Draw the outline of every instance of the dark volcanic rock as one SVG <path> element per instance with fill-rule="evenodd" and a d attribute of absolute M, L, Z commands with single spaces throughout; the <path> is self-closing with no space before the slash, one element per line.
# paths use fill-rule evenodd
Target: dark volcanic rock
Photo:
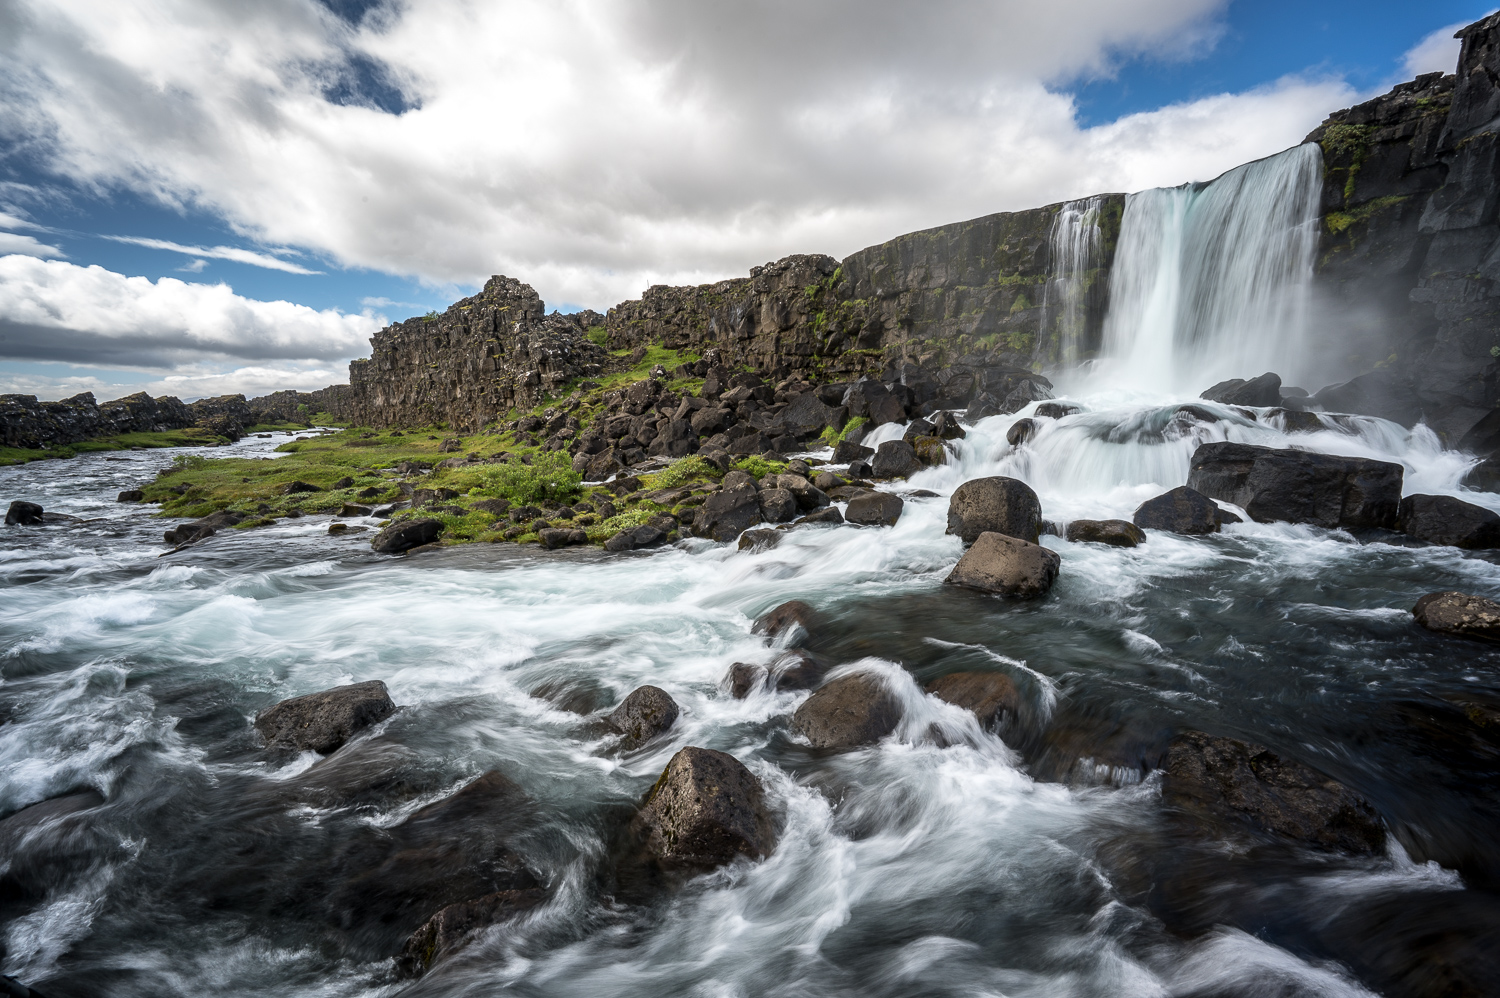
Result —
<path fill-rule="evenodd" d="M 546 528 L 538 531 L 538 541 L 549 550 L 553 550 L 565 547 L 586 545 L 589 541 L 585 530 L 574 528 Z"/>
<path fill-rule="evenodd" d="M 1281 404 L 1281 380 L 1278 375 L 1269 372 L 1250 380 L 1232 379 L 1215 385 L 1201 393 L 1200 398 L 1229 405 L 1261 407 L 1273 407 Z"/>
<path fill-rule="evenodd" d="M 795 627 L 799 627 L 806 633 L 812 633 L 817 612 L 808 604 L 799 600 L 791 600 L 781 604 L 757 618 L 751 628 L 751 632 L 773 638 L 777 637 Z"/>
<path fill-rule="evenodd" d="M 971 711 L 977 718 L 982 729 L 991 729 L 1005 713 L 1014 713 L 1019 705 L 1019 695 L 1012 680 L 1002 673 L 986 672 L 959 672 L 930 681 L 925 688 L 926 692 L 946 702 Z"/>
<path fill-rule="evenodd" d="M 794 731 L 807 738 L 816 749 L 847 749 L 877 741 L 894 730 L 901 717 L 900 705 L 878 676 L 867 673 L 853 673 L 833 680 L 816 690 L 795 712 L 792 725 Z"/>
<path fill-rule="evenodd" d="M 5 525 L 41 525 L 44 521 L 44 508 L 38 504 L 27 501 L 16 500 L 12 502 L 8 508 L 5 520 Z"/>
<path fill-rule="evenodd" d="M 1060 557 L 1054 552 L 1031 542 L 992 532 L 983 532 L 976 540 L 944 581 L 948 583 L 1023 598 L 1033 598 L 1044 594 L 1053 586 L 1060 568 Z"/>
<path fill-rule="evenodd" d="M 1394 527 L 1401 497 L 1403 466 L 1389 462 L 1227 442 L 1213 442 L 1200 446 L 1193 456 L 1188 485 L 1207 496 L 1242 506 L 1256 522 L 1288 521 L 1332 528 Z"/>
<path fill-rule="evenodd" d="M 984 532 L 998 533 L 1035 543 L 1040 532 L 1042 518 L 1039 500 L 1031 488 L 1017 479 L 997 476 L 972 480 L 961 485 L 950 499 L 947 533 L 957 535 L 967 544 L 971 544 Z"/>
<path fill-rule="evenodd" d="M 732 664 L 725 681 L 732 697 L 736 699 L 744 699 L 767 683 L 769 677 L 768 670 L 762 665 L 737 662 Z"/>
<path fill-rule="evenodd" d="M 854 498 L 847 505 L 845 516 L 847 522 L 865 525 L 886 526 L 894 526 L 903 511 L 904 501 L 893 493 L 871 491 Z"/>
<path fill-rule="evenodd" d="M 1500 516 L 1488 509 L 1449 496 L 1411 495 L 1400 499 L 1395 528 L 1419 540 L 1468 549 L 1487 549 L 1500 547 Z"/>
<path fill-rule="evenodd" d="M 389 524 L 377 533 L 371 540 L 371 548 L 378 553 L 396 554 L 436 541 L 442 531 L 442 522 L 431 519 L 418 519 L 401 521 Z"/>
<path fill-rule="evenodd" d="M 395 961 L 397 978 L 414 979 L 429 970 L 434 964 L 458 951 L 474 939 L 482 930 L 509 920 L 530 910 L 546 900 L 547 892 L 539 888 L 499 891 L 471 901 L 460 902 L 443 908 L 409 937 Z"/>
<path fill-rule="evenodd" d="M 1071 542 L 1094 542 L 1120 547 L 1134 547 L 1146 540 L 1146 535 L 1141 528 L 1127 521 L 1115 519 L 1105 520 L 1074 520 L 1069 523 L 1066 532 L 1066 539 Z"/>
<path fill-rule="evenodd" d="M 197 522 L 190 522 L 170 529 L 164 532 L 164 540 L 169 544 L 178 546 L 197 542 L 216 533 L 216 528 L 208 524 Z"/>
<path fill-rule="evenodd" d="M 875 454 L 875 450 L 851 440 L 843 439 L 835 446 L 832 458 L 834 464 L 848 464 L 856 461 L 867 460 Z"/>
<path fill-rule="evenodd" d="M 694 530 L 697 535 L 721 542 L 732 540 L 745 530 L 761 522 L 761 508 L 758 494 L 753 485 L 747 483 L 731 487 L 727 475 L 725 485 L 721 490 L 710 495 L 700 509 L 694 521 Z"/>
<path fill-rule="evenodd" d="M 916 473 L 924 467 L 911 444 L 904 441 L 887 441 L 879 446 L 871 463 L 875 478 L 904 478 Z"/>
<path fill-rule="evenodd" d="M 643 524 L 638 526 L 621 530 L 605 542 L 604 547 L 606 551 L 617 552 L 653 547 L 662 544 L 667 538 L 666 532 L 650 524 Z"/>
<path fill-rule="evenodd" d="M 1226 514 L 1208 497 L 1190 487 L 1183 486 L 1146 501 L 1133 514 L 1133 525 L 1146 529 L 1154 529 L 1189 535 L 1200 535 L 1218 532 Z"/>
<path fill-rule="evenodd" d="M 1485 598 L 1452 591 L 1426 594 L 1419 599 L 1413 610 L 1416 622 L 1427 629 L 1452 635 L 1500 642 L 1500 603 Z"/>
<path fill-rule="evenodd" d="M 136 489 L 132 489 L 119 492 L 116 502 L 139 502 L 143 500 L 144 496 L 142 490 Z"/>
<path fill-rule="evenodd" d="M 623 736 L 621 747 L 627 750 L 636 748 L 669 729 L 680 715 L 678 705 L 666 692 L 656 687 L 647 685 L 634 690 L 607 718 L 609 725 Z"/>
<path fill-rule="evenodd" d="M 785 523 L 796 517 L 798 509 L 796 497 L 788 490 L 780 488 L 769 488 L 761 491 L 759 497 L 761 517 L 765 523 Z"/>
<path fill-rule="evenodd" d="M 634 822 L 643 835 L 646 854 L 664 869 L 691 872 L 712 869 L 741 856 L 760 858 L 769 854 L 774 845 L 772 827 L 759 780 L 740 762 L 724 752 L 689 746 L 675 754 L 648 795 Z"/>
<path fill-rule="evenodd" d="M 1032 438 L 1036 431 L 1036 422 L 1030 418 L 1023 418 L 1016 421 L 1009 429 L 1006 436 L 1007 442 L 1013 446 L 1018 446 Z"/>
<path fill-rule="evenodd" d="M 325 754 L 334 751 L 359 731 L 390 716 L 396 709 L 383 682 L 376 680 L 340 687 L 279 702 L 256 716 L 255 727 L 265 740 L 267 749 L 289 751 L 313 750 Z"/>
<path fill-rule="evenodd" d="M 772 549 L 776 547 L 786 535 L 783 530 L 761 528 L 748 530 L 741 534 L 738 544 L 738 550 L 755 553 Z"/>
<path fill-rule="evenodd" d="M 1164 760 L 1163 800 L 1198 816 L 1244 818 L 1259 827 L 1319 847 L 1358 853 L 1382 852 L 1385 834 L 1378 814 L 1369 803 L 1343 785 L 1295 761 L 1282 759 L 1262 746 L 1190 730 L 1174 739 Z"/>

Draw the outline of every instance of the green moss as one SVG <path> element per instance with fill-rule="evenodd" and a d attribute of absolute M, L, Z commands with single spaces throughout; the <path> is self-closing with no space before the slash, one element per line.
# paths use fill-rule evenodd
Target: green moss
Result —
<path fill-rule="evenodd" d="M 474 498 L 503 498 L 517 505 L 554 505 L 571 500 L 579 494 L 582 475 L 571 468 L 571 458 L 564 450 L 537 454 L 530 465 L 515 461 L 473 469 L 456 470 L 450 474 L 448 487 L 465 491 L 461 486 L 468 485 L 467 494 Z"/>
<path fill-rule="evenodd" d="M 608 334 L 605 326 L 594 326 L 587 331 L 586 336 L 590 341 L 601 347 L 607 347 Z"/>
<path fill-rule="evenodd" d="M 758 479 L 768 474 L 783 474 L 786 469 L 786 463 L 778 461 L 768 461 L 756 454 L 742 459 L 734 463 L 733 468 L 746 472 Z"/>
<path fill-rule="evenodd" d="M 225 442 L 224 438 L 198 428 L 190 428 L 185 430 L 150 433 L 129 433 L 48 448 L 0 448 L 0 466 L 22 464 L 37 460 L 66 459 L 84 453 L 146 448 L 202 446 Z"/>
<path fill-rule="evenodd" d="M 1010 314 L 1014 315 L 1018 313 L 1029 309 L 1033 307 L 1022 290 L 1017 296 L 1010 309 Z"/>
<path fill-rule="evenodd" d="M 852 419 L 840 430 L 836 430 L 831 427 L 825 428 L 820 438 L 828 447 L 835 447 L 840 442 L 848 437 L 850 433 L 863 426 L 868 422 L 868 417 L 860 416 Z"/>
<path fill-rule="evenodd" d="M 1348 231 L 1351 227 L 1368 222 L 1374 216 L 1406 200 L 1407 196 L 1393 195 L 1374 199 L 1347 212 L 1329 212 L 1324 218 L 1324 225 L 1329 235 L 1340 235 Z"/>
<path fill-rule="evenodd" d="M 648 483 L 655 488 L 670 488 L 696 481 L 718 481 L 723 473 L 715 466 L 696 454 L 674 460 L 666 469 L 654 475 L 648 476 Z"/>

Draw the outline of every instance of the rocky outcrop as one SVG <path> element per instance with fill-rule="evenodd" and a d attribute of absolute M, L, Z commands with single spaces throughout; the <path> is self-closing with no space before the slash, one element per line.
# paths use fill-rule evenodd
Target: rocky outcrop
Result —
<path fill-rule="evenodd" d="M 1257 522 L 1285 521 L 1334 528 L 1395 527 L 1401 496 L 1403 466 L 1390 462 L 1228 442 L 1210 442 L 1199 447 L 1193 457 L 1187 486 L 1209 497 L 1239 505 Z"/>
<path fill-rule="evenodd" d="M 1500 641 L 1500 603 L 1481 597 L 1454 591 L 1427 594 L 1418 600 L 1412 612 L 1417 623 L 1425 628 L 1436 632 L 1488 641 Z"/>
<path fill-rule="evenodd" d="M 377 680 L 340 687 L 279 702 L 256 716 L 255 727 L 270 750 L 295 751 L 310 750 L 325 754 L 335 751 L 359 731 L 390 716 L 396 709 L 383 682 Z"/>
<path fill-rule="evenodd" d="M 60 446 L 96 438 L 134 432 L 156 432 L 182 429 L 195 425 L 198 416 L 174 396 L 152 399 L 143 392 L 100 404 L 89 391 L 55 402 L 44 402 L 31 395 L 0 395 L 0 446 L 26 448 Z"/>

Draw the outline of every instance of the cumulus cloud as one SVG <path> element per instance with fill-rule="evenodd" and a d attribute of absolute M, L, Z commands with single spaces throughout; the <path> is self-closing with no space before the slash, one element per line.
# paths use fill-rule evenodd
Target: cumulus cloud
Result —
<path fill-rule="evenodd" d="M 149 372 L 124 370 L 106 378 L 94 373 L 71 373 L 67 365 L 56 365 L 56 373 L 47 373 L 54 365 L 44 365 L 43 370 L 11 371 L 0 368 L 0 394 L 27 394 L 50 400 L 65 398 L 87 391 L 92 393 L 101 402 L 144 391 L 153 397 L 171 395 L 186 400 L 230 394 L 242 394 L 254 397 L 285 389 L 312 391 L 346 379 L 343 367 L 312 363 L 281 363 L 276 365 L 246 366 L 199 364 L 187 365 L 166 376 Z"/>
<path fill-rule="evenodd" d="M 221 259 L 299 275 L 313 275 L 322 273 L 268 254 L 230 246 L 204 247 L 189 246 L 166 240 L 142 237 L 108 235 L 101 237 L 112 241 L 183 254 L 193 257 Z M 203 262 L 200 258 L 182 269 L 194 268 L 194 272 L 201 271 Z"/>
<path fill-rule="evenodd" d="M 228 285 L 189 283 L 166 276 L 154 282 L 142 277 L 129 277 L 98 267 L 20 255 L 0 256 L 0 356 L 21 360 L 57 361 L 94 366 L 136 366 L 169 370 L 180 365 L 235 358 L 245 361 L 294 360 L 327 362 L 364 353 L 367 339 L 387 321 L 369 312 L 353 316 L 282 301 L 259 301 L 236 295 Z"/>
<path fill-rule="evenodd" d="M 1402 60 L 1406 78 L 1432 72 L 1453 73 L 1457 66 L 1461 44 L 1453 35 L 1471 21 L 1461 21 L 1440 28 L 1425 36 L 1420 42 L 1405 53 Z"/>
<path fill-rule="evenodd" d="M 914 228 L 1096 193 L 1199 180 L 1294 144 L 1327 113 L 1355 97 L 1338 81 L 1290 79 L 1251 93 L 1215 96 L 1087 130 L 1078 127 L 1068 81 L 1109 75 L 1123 58 L 1177 59 L 1204 54 L 1218 35 L 1225 0 L 935 0 L 927 3 L 767 0 L 712 5 L 690 0 L 429 0 L 420 5 L 380 4 L 355 21 L 311 0 L 75 0 L 16 0 L 0 9 L 0 133 L 57 172 L 96 189 L 122 188 L 218 214 L 262 244 L 303 247 L 335 262 L 449 284 L 475 284 L 496 271 L 526 279 L 548 298 L 603 308 L 654 284 L 713 280 L 794 251 L 843 254 Z"/>

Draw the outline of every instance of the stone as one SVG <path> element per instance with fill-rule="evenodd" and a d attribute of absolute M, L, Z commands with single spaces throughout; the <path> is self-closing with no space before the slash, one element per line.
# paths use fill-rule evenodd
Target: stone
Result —
<path fill-rule="evenodd" d="M 290 483 L 283 487 L 282 492 L 286 494 L 314 493 L 324 491 L 318 486 L 298 480 Z"/>
<path fill-rule="evenodd" d="M 985 392 L 977 395 L 971 400 L 965 412 L 965 419 L 971 423 L 1002 413 L 1003 401 L 990 393 Z"/>
<path fill-rule="evenodd" d="M 945 440 L 966 438 L 967 432 L 959 423 L 954 413 L 945 409 L 936 413 L 932 419 L 933 435 Z"/>
<path fill-rule="evenodd" d="M 856 497 L 849 501 L 844 516 L 845 520 L 850 523 L 872 526 L 894 526 L 900 517 L 904 507 L 904 501 L 897 495 L 886 492 L 870 491 Z"/>
<path fill-rule="evenodd" d="M 878 676 L 868 673 L 851 673 L 824 684 L 797 708 L 792 721 L 793 731 L 807 739 L 814 748 L 837 750 L 849 749 L 877 741 L 894 730 L 902 715 L 899 703 Z"/>
<path fill-rule="evenodd" d="M 816 436 L 826 428 L 838 429 L 841 422 L 839 409 L 824 404 L 815 394 L 809 393 L 794 397 L 775 418 L 773 424 L 799 439 Z"/>
<path fill-rule="evenodd" d="M 1401 498 L 1394 528 L 1420 540 L 1467 549 L 1492 549 L 1500 546 L 1500 516 L 1488 509 L 1453 497 L 1416 494 Z"/>
<path fill-rule="evenodd" d="M 1228 405 L 1255 407 L 1275 407 L 1281 404 L 1281 380 L 1278 375 L 1268 372 L 1253 379 L 1232 379 L 1216 384 L 1200 394 L 1200 398 Z"/>
<path fill-rule="evenodd" d="M 141 502 L 144 498 L 143 491 L 138 489 L 132 489 L 119 492 L 117 496 L 116 502 Z"/>
<path fill-rule="evenodd" d="M 1048 401 L 1037 404 L 1034 412 L 1036 417 L 1057 419 L 1082 411 L 1079 406 L 1067 403 Z"/>
<path fill-rule="evenodd" d="M 441 960 L 459 951 L 485 929 L 514 919 L 544 902 L 548 895 L 543 888 L 531 888 L 495 892 L 483 897 L 450 905 L 440 910 L 410 936 L 394 961 L 397 979 L 412 979 L 420 976 Z"/>
<path fill-rule="evenodd" d="M 493 499 L 484 499 L 471 503 L 470 508 L 476 511 L 488 513 L 498 517 L 507 515 L 512 505 L 509 500 L 498 498 Z"/>
<path fill-rule="evenodd" d="M 738 550 L 755 553 L 772 549 L 776 547 L 786 535 L 784 531 L 766 528 L 748 530 L 741 534 L 738 543 Z"/>
<path fill-rule="evenodd" d="M 363 517 L 368 516 L 372 513 L 372 508 L 355 504 L 344 504 L 339 511 L 338 515 L 342 517 Z"/>
<path fill-rule="evenodd" d="M 1010 392 L 1006 396 L 1000 407 L 1001 413 L 1015 413 L 1033 402 L 1046 400 L 1052 397 L 1050 392 L 1036 381 L 1028 379 L 1022 381 Z"/>
<path fill-rule="evenodd" d="M 926 692 L 946 702 L 971 711 L 976 717 L 982 729 L 991 730 L 1006 713 L 1014 714 L 1019 706 L 1019 694 L 1012 680 L 1004 674 L 995 672 L 960 672 L 941 677 L 930 682 L 925 687 Z"/>
<path fill-rule="evenodd" d="M 765 686 L 769 677 L 767 669 L 760 665 L 737 662 L 732 664 L 725 680 L 731 696 L 736 699 L 744 699 Z"/>
<path fill-rule="evenodd" d="M 846 439 L 839 441 L 833 450 L 832 463 L 837 464 L 849 464 L 856 461 L 867 460 L 875 454 L 875 450 L 852 440 Z"/>
<path fill-rule="evenodd" d="M 646 855 L 663 869 L 691 873 L 713 869 L 742 856 L 755 860 L 767 856 L 775 845 L 772 826 L 760 781 L 735 757 L 713 749 L 686 747 L 674 755 L 651 790 L 634 823 L 643 840 Z"/>
<path fill-rule="evenodd" d="M 746 529 L 762 522 L 761 507 L 758 493 L 752 484 L 737 484 L 731 487 L 728 483 L 733 471 L 726 478 L 725 486 L 707 498 L 694 519 L 694 531 L 698 537 L 705 537 L 722 543 L 735 539 Z"/>
<path fill-rule="evenodd" d="M 1036 423 L 1032 418 L 1024 417 L 1014 422 L 1007 432 L 1006 439 L 1011 446 L 1019 446 L 1032 438 L 1036 431 Z"/>
<path fill-rule="evenodd" d="M 1369 802 L 1341 784 L 1297 762 L 1281 758 L 1263 746 L 1191 730 L 1174 738 L 1164 759 L 1163 802 L 1199 816 L 1245 820 L 1258 827 L 1313 846 L 1354 853 L 1375 854 L 1384 851 L 1385 832 L 1377 812 Z"/>
<path fill-rule="evenodd" d="M 604 545 L 605 550 L 612 552 L 619 552 L 658 546 L 667 540 L 667 532 L 649 523 L 622 530 L 607 540 Z"/>
<path fill-rule="evenodd" d="M 884 479 L 909 477 L 922 469 L 923 465 L 912 446 L 904 441 L 887 441 L 879 446 L 871 463 L 874 477 Z"/>
<path fill-rule="evenodd" d="M 584 545 L 588 543 L 588 538 L 585 530 L 578 528 L 545 528 L 537 531 L 538 541 L 549 550 L 554 550 L 565 547 Z"/>
<path fill-rule="evenodd" d="M 210 525 L 198 522 L 190 522 L 170 529 L 164 532 L 164 539 L 168 544 L 179 547 L 183 545 L 195 543 L 216 533 L 216 528 Z"/>
<path fill-rule="evenodd" d="M 846 522 L 844 515 L 835 507 L 829 506 L 808 514 L 797 521 L 798 525 L 811 524 L 820 524 L 837 525 Z"/>
<path fill-rule="evenodd" d="M 780 604 L 756 619 L 751 628 L 751 633 L 775 638 L 792 628 L 799 627 L 806 633 L 811 633 L 817 612 L 808 603 L 798 600 L 791 600 Z"/>
<path fill-rule="evenodd" d="M 759 494 L 761 517 L 763 522 L 772 523 L 782 523 L 790 521 L 797 515 L 798 505 L 796 498 L 789 490 L 778 488 L 764 489 Z"/>
<path fill-rule="evenodd" d="M 381 529 L 371 540 L 371 547 L 376 553 L 397 554 L 436 541 L 442 533 L 443 527 L 442 522 L 431 519 L 415 519 L 394 522 Z"/>
<path fill-rule="evenodd" d="M 1060 569 L 1060 557 L 1054 552 L 1037 544 L 994 532 L 983 532 L 976 540 L 945 579 L 945 583 L 1021 598 L 1034 598 L 1043 595 L 1053 586 Z"/>
<path fill-rule="evenodd" d="M 1427 594 L 1418 600 L 1412 612 L 1417 623 L 1432 631 L 1458 636 L 1490 641 L 1500 641 L 1500 604 L 1487 598 L 1453 591 Z"/>
<path fill-rule="evenodd" d="M 1242 507 L 1257 522 L 1287 521 L 1329 528 L 1394 528 L 1400 503 L 1403 469 L 1398 463 L 1228 442 L 1212 442 L 1200 446 L 1193 457 L 1187 486 L 1211 498 L 1223 500 Z"/>
<path fill-rule="evenodd" d="M 16 500 L 12 502 L 7 511 L 5 522 L 6 526 L 19 525 L 41 525 L 44 521 L 44 509 L 41 505 L 27 501 Z"/>
<path fill-rule="evenodd" d="M 769 668 L 770 684 L 775 690 L 793 690 L 812 689 L 820 683 L 828 670 L 826 665 L 803 649 L 789 649 L 779 656 Z"/>
<path fill-rule="evenodd" d="M 1132 518 L 1135 526 L 1146 529 L 1154 529 L 1189 535 L 1203 535 L 1220 531 L 1224 513 L 1211 499 L 1190 487 L 1182 486 L 1147 501 L 1137 508 Z"/>
<path fill-rule="evenodd" d="M 918 460 L 923 466 L 940 466 L 947 463 L 948 457 L 948 452 L 941 438 L 931 435 L 918 436 L 911 444 Z"/>
<path fill-rule="evenodd" d="M 254 726 L 264 739 L 268 749 L 278 751 L 299 751 L 310 750 L 325 754 L 335 751 L 358 732 L 390 716 L 397 710 L 383 682 L 376 680 L 339 687 L 282 701 L 256 715 Z"/>
<path fill-rule="evenodd" d="M 984 532 L 999 533 L 1033 543 L 1038 540 L 1042 519 L 1040 503 L 1035 491 L 1018 479 L 1000 476 L 969 480 L 959 487 L 950 498 L 946 533 L 958 535 L 965 544 L 972 544 Z"/>
<path fill-rule="evenodd" d="M 622 735 L 621 748 L 628 751 L 639 747 L 670 728 L 679 717 L 679 707 L 667 693 L 659 688 L 647 685 L 634 690 L 607 718 L 608 725 Z"/>
<path fill-rule="evenodd" d="M 1083 519 L 1071 521 L 1067 526 L 1066 539 L 1071 542 L 1093 542 L 1119 547 L 1133 547 L 1145 542 L 1146 534 L 1141 528 L 1131 522 L 1117 519 L 1101 520 L 1090 520 Z"/>

